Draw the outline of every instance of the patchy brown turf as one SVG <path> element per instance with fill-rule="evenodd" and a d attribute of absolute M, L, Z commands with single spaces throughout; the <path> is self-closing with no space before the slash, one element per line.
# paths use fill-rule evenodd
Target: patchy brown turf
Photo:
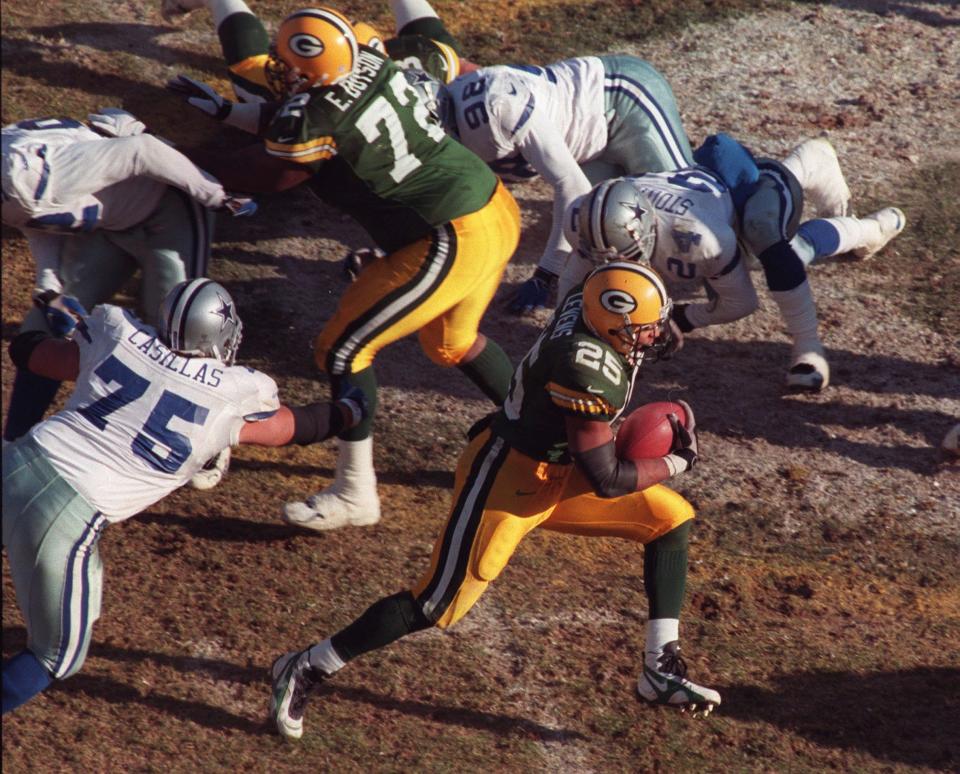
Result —
<path fill-rule="evenodd" d="M 534 533 L 471 615 L 448 633 L 428 632 L 353 664 L 309 708 L 303 742 L 285 745 L 265 723 L 267 666 L 279 652 L 313 642 L 348 622 L 370 602 L 413 581 L 422 570 L 445 511 L 464 429 L 487 409 L 460 376 L 431 366 L 412 340 L 396 344 L 377 361 L 383 389 L 376 439 L 384 522 L 376 527 L 318 535 L 286 527 L 275 517 L 282 501 L 316 491 L 332 478 L 331 449 L 240 450 L 224 484 L 207 494 L 184 490 L 103 536 L 105 574 L 103 612 L 84 671 L 3 720 L 3 767 L 10 771 L 421 771 L 893 771 L 958 769 L 960 577 L 957 567 L 960 472 L 935 449 L 947 427 L 960 419 L 960 203 L 960 128 L 955 81 L 960 16 L 949 2 L 908 3 L 581 2 L 446 1 L 436 5 L 478 61 L 540 60 L 616 47 L 652 60 L 672 82 L 693 141 L 721 128 L 776 156 L 804 137 L 826 131 L 839 151 L 861 214 L 893 202 L 907 212 L 908 230 L 868 265 L 839 260 L 811 271 L 836 384 L 820 396 L 783 396 L 778 385 L 789 347 L 771 304 L 737 324 L 691 336 L 680 357 L 645 371 L 638 401 L 679 395 L 694 404 L 702 431 L 703 465 L 676 484 L 698 509 L 682 638 L 694 677 L 721 691 L 724 705 L 705 723 L 641 706 L 632 698 L 645 617 L 641 549 L 633 545 Z M 174 140 L 213 137 L 211 123 L 182 109 L 161 84 L 176 72 L 219 78 L 216 39 L 204 13 L 175 28 L 163 26 L 153 4 L 96 1 L 47 4 L 4 3 L 3 121 L 52 114 L 82 116 L 98 106 L 122 104 Z M 326 394 L 309 357 L 311 338 L 330 314 L 342 287 L 336 262 L 346 248 L 366 243 L 358 228 L 301 193 L 265 199 L 259 217 L 247 223 L 221 221 L 214 274 L 236 294 L 246 325 L 243 359 L 277 376 L 285 396 L 294 403 Z M 500 303 L 536 260 L 550 218 L 545 188 L 535 183 L 513 188 L 524 212 L 524 241 L 483 327 L 517 359 L 536 336 L 538 320 L 515 321 Z M 32 270 L 22 238 L 3 229 L 3 337 L 9 341 L 29 298 Z M 6 657 L 23 647 L 25 634 L 4 564 L 3 652 Z M 342 7 L 389 30 L 385 3 L 353 2 Z M 256 9 L 275 23 L 289 6 L 269 1 Z M 4 357 L 3 386 L 13 376 Z"/>

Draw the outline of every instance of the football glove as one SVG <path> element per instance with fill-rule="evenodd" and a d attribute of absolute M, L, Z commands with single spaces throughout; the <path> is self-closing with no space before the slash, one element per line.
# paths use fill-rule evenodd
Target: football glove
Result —
<path fill-rule="evenodd" d="M 146 131 L 146 125 L 127 111 L 119 108 L 107 107 L 96 113 L 88 114 L 88 122 L 90 127 L 100 134 L 107 137 L 123 137 L 139 135 Z"/>
<path fill-rule="evenodd" d="M 347 384 L 335 401 L 343 410 L 346 418 L 345 429 L 351 429 L 369 416 L 369 402 L 363 390 L 353 384 Z"/>
<path fill-rule="evenodd" d="M 251 198 L 228 193 L 223 200 L 222 208 L 235 217 L 248 217 L 253 215 L 258 211 L 258 206 L 255 200 Z"/>
<path fill-rule="evenodd" d="M 202 468 L 190 478 L 189 483 L 192 488 L 203 491 L 211 489 L 220 482 L 228 470 L 231 458 L 231 447 L 227 446 L 207 461 Z"/>
<path fill-rule="evenodd" d="M 557 281 L 557 275 L 542 268 L 538 267 L 530 278 L 521 284 L 513 296 L 508 307 L 509 311 L 518 315 L 527 313 L 547 306 L 551 290 Z"/>
<path fill-rule="evenodd" d="M 378 259 L 385 257 L 386 253 L 377 247 L 372 248 L 361 248 L 351 251 L 345 258 L 343 262 L 342 269 L 346 279 L 350 282 L 356 281 L 363 269 L 369 264 Z"/>
<path fill-rule="evenodd" d="M 678 418 L 673 414 L 669 414 L 668 418 L 674 433 L 674 444 L 670 454 L 663 458 L 669 467 L 671 476 L 688 471 L 695 465 L 698 459 L 698 444 L 695 417 L 691 407 L 687 402 L 678 399 L 677 404 L 682 406 L 686 415 L 686 424 L 681 424 Z"/>
<path fill-rule="evenodd" d="M 184 75 L 178 75 L 177 77 L 168 81 L 166 85 L 167 89 L 181 96 L 187 103 L 220 121 L 226 120 L 230 114 L 234 103 L 230 100 L 220 95 L 217 91 L 207 84 Z"/>
<path fill-rule="evenodd" d="M 72 296 L 64 295 L 52 290 L 45 290 L 35 295 L 33 299 L 34 304 L 42 311 L 50 332 L 55 336 L 61 338 L 69 338 L 78 330 L 88 343 L 91 339 L 84 318 L 89 315 L 80 302 Z"/>

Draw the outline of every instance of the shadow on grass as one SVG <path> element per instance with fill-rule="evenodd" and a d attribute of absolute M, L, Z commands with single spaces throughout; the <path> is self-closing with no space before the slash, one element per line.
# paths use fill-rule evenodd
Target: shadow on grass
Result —
<path fill-rule="evenodd" d="M 729 687 L 723 690 L 722 716 L 742 721 L 768 723 L 808 739 L 818 745 L 867 753 L 879 759 L 911 765 L 956 770 L 960 758 L 960 668 L 921 668 L 859 675 L 837 672 L 797 673 L 776 678 L 773 690 L 753 687 Z"/>
<path fill-rule="evenodd" d="M 325 695 L 447 725 L 485 731 L 504 737 L 518 737 L 549 741 L 587 740 L 586 736 L 575 730 L 548 727 L 523 717 L 486 712 L 449 705 L 389 697 L 366 689 L 329 684 L 311 700 L 315 706 Z M 231 729 L 250 735 L 274 734 L 272 725 L 262 721 L 255 721 L 209 704 L 177 698 L 157 692 L 143 694 L 137 689 L 109 677 L 87 675 L 82 672 L 50 689 L 70 694 L 88 694 L 117 705 L 136 705 L 216 730 Z M 184 674 L 194 674 L 217 681 L 226 681 L 247 685 L 262 684 L 265 704 L 269 693 L 265 667 L 237 664 L 217 659 L 172 655 L 93 642 L 90 652 L 91 657 L 119 663 L 151 661 Z M 25 645 L 26 634 L 23 627 L 4 627 L 3 632 L 4 651 L 16 652 Z"/>

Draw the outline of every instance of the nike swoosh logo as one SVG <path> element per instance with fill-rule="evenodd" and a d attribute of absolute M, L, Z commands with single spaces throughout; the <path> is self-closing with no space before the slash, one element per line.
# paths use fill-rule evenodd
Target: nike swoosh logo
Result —
<path fill-rule="evenodd" d="M 599 395 L 603 394 L 603 389 L 596 389 L 590 386 L 586 388 L 588 392 Z"/>
<path fill-rule="evenodd" d="M 647 670 L 647 679 L 659 693 L 664 693 L 668 690 L 669 686 L 668 682 L 664 679 L 658 678 L 649 670 Z"/>

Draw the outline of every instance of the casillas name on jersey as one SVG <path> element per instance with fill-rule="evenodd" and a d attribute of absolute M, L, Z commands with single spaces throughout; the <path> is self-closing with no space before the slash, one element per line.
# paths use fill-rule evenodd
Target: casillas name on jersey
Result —
<path fill-rule="evenodd" d="M 105 305 L 96 307 L 86 321 L 90 341 L 78 336 L 80 368 L 76 386 L 64 409 L 30 431 L 61 476 L 112 522 L 138 513 L 183 484 L 209 459 L 227 446 L 238 443 L 240 431 L 245 422 L 266 419 L 280 408 L 276 382 L 266 374 L 241 366 L 228 366 L 215 359 L 200 357 L 188 358 L 173 353 L 157 339 L 155 331 L 119 307 Z"/>
<path fill-rule="evenodd" d="M 570 416 L 597 421 L 612 422 L 627 403 L 631 389 L 632 371 L 624 359 L 611 347 L 588 330 L 582 319 L 582 291 L 578 288 L 567 296 L 559 310 L 515 371 L 508 397 L 493 423 L 493 429 L 519 451 L 535 459 L 558 463 L 570 463 L 564 417 Z"/>

